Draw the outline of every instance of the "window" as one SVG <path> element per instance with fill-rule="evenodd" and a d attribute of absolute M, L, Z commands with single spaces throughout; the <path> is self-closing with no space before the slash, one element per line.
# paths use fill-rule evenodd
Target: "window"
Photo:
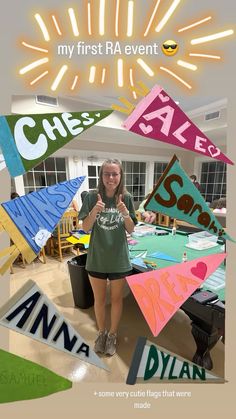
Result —
<path fill-rule="evenodd" d="M 99 175 L 100 167 L 102 166 L 99 166 L 95 164 L 96 165 L 88 165 L 88 185 L 89 191 L 92 190 L 96 189 L 97 185 L 98 185 Z"/>
<path fill-rule="evenodd" d="M 222 162 L 204 162 L 201 166 L 201 178 L 200 182 L 201 186 L 201 192 L 203 196 L 207 202 L 211 202 L 222 197 L 226 197 L 226 164 Z"/>
<path fill-rule="evenodd" d="M 67 180 L 66 169 L 66 163 L 65 158 L 58 158 L 50 157 L 30 171 L 23 175 L 25 192 L 26 194 L 30 192 L 39 190 L 44 187 L 51 186 L 57 183 L 62 182 Z"/>
<path fill-rule="evenodd" d="M 146 163 L 144 162 L 128 162 L 122 161 L 122 165 L 124 170 L 125 178 L 125 184 L 127 189 L 131 194 L 133 197 L 134 201 L 141 201 L 145 198 L 145 194 L 146 172 Z"/>
<path fill-rule="evenodd" d="M 154 186 L 162 175 L 168 164 L 167 162 L 155 162 L 154 165 L 154 182 Z"/>

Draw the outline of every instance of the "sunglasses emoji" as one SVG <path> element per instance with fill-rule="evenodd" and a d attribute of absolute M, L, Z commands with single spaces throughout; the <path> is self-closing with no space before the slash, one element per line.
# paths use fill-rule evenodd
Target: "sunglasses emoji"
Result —
<path fill-rule="evenodd" d="M 172 56 L 176 54 L 178 50 L 178 46 L 176 42 L 172 40 L 166 40 L 162 45 L 162 51 L 165 55 L 169 56 Z"/>

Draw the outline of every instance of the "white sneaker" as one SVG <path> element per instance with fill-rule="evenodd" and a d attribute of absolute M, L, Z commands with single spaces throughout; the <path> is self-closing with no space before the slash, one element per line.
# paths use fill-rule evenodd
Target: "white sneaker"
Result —
<path fill-rule="evenodd" d="M 107 338 L 107 332 L 106 330 L 104 331 L 100 331 L 96 340 L 95 339 L 94 350 L 97 353 L 104 353 L 105 349 L 106 342 Z"/>
<path fill-rule="evenodd" d="M 116 352 L 117 337 L 116 334 L 108 334 L 107 337 L 105 347 L 104 353 L 107 355 L 113 356 Z"/>

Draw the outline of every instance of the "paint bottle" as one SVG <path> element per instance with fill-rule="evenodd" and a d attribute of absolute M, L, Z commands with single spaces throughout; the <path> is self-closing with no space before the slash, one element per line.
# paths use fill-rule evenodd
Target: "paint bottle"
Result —
<path fill-rule="evenodd" d="M 175 237 L 176 235 L 176 227 L 173 226 L 172 231 L 172 236 Z"/>
<path fill-rule="evenodd" d="M 187 254 L 188 253 L 184 252 L 182 258 L 182 262 L 187 262 L 188 258 L 187 260 Z"/>

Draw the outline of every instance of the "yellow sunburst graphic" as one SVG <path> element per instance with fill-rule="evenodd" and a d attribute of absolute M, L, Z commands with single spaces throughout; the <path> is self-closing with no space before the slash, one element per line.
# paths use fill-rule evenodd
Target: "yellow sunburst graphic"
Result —
<path fill-rule="evenodd" d="M 233 35 L 235 30 L 228 28 L 218 30 L 210 29 L 214 19 L 211 15 L 195 17 L 189 22 L 176 29 L 176 36 L 182 39 L 185 51 L 182 58 L 180 50 L 174 57 L 168 57 L 169 62 L 163 62 L 163 54 L 160 46 L 167 40 L 162 37 L 163 28 L 168 27 L 174 18 L 175 13 L 183 3 L 179 0 L 154 0 L 150 10 L 146 11 L 143 20 L 143 27 L 137 29 L 136 21 L 137 9 L 140 3 L 132 0 L 84 0 L 81 7 L 68 7 L 62 16 L 47 12 L 34 14 L 35 22 L 43 40 L 35 42 L 25 40 L 21 41 L 21 45 L 31 51 L 35 58 L 19 69 L 19 74 L 26 77 L 27 83 L 33 87 L 45 82 L 52 92 L 59 91 L 61 87 L 71 93 L 78 93 L 81 85 L 95 85 L 101 89 L 108 83 L 112 83 L 116 88 L 130 90 L 136 100 L 136 94 L 133 88 L 136 81 L 136 71 L 143 72 L 142 78 L 156 78 L 160 72 L 164 75 L 173 79 L 184 88 L 192 90 L 191 73 L 196 72 L 204 60 L 219 62 L 222 58 L 220 54 L 211 49 L 212 42 Z M 109 56 L 109 51 L 101 58 L 103 45 L 117 47 L 117 51 Z M 129 44 L 129 54 L 125 54 L 118 49 L 120 42 Z M 206 29 L 206 34 L 200 37 L 194 37 L 194 31 L 201 26 Z M 75 52 L 84 58 L 77 65 L 71 61 L 71 56 Z M 55 57 L 55 49 L 60 52 L 64 62 L 58 63 Z M 153 64 L 153 48 L 158 45 L 159 50 Z M 150 39 L 157 42 L 151 45 L 144 47 Z M 143 49 L 138 49 L 137 44 L 143 41 Z M 82 68 L 82 62 L 87 64 L 86 70 Z M 200 47 L 206 43 L 209 50 Z M 189 73 L 186 80 L 186 69 Z"/>

